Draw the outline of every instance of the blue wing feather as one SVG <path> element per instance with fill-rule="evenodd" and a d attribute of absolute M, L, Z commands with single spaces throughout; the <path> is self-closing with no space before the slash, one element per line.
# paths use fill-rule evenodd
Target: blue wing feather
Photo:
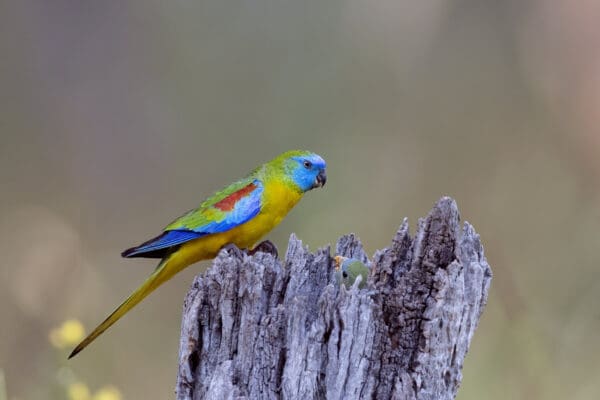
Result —
<path fill-rule="evenodd" d="M 226 212 L 224 218 L 218 221 L 215 221 L 198 228 L 193 229 L 194 232 L 205 234 L 210 234 L 223 232 L 227 231 L 248 221 L 258 214 L 261 208 L 261 195 L 263 191 L 262 185 L 261 185 L 246 197 L 239 200 L 231 211 Z"/>
<path fill-rule="evenodd" d="M 152 253 L 156 253 L 157 256 L 162 257 L 160 250 L 166 249 L 199 238 L 207 234 L 184 230 L 171 230 L 165 232 L 159 236 L 148 241 L 136 247 L 127 250 L 122 253 L 122 257 L 141 257 L 148 256 L 152 257 Z"/>

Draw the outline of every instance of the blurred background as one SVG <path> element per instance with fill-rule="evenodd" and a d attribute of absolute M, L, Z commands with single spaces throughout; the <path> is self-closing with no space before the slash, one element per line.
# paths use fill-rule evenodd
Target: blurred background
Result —
<path fill-rule="evenodd" d="M 472 223 L 480 234 L 494 274 L 489 301 L 465 363 L 459 399 L 588 399 L 600 397 L 600 274 L 598 270 L 600 241 L 600 2 L 443 0 L 419 2 L 384 1 L 248 1 L 235 4 L 205 1 L 53 2 L 8 0 L 0 3 L 0 328 L 0 363 L 9 399 L 67 399 L 65 385 L 81 380 L 93 391 L 111 384 L 126 399 L 172 398 L 176 374 L 181 309 L 184 296 L 200 266 L 192 266 L 162 287 L 72 362 L 65 361 L 69 350 L 51 333 L 67 319 L 76 318 L 90 331 L 154 269 L 154 260 L 123 260 L 119 252 L 151 237 L 175 217 L 198 204 L 207 195 L 283 151 L 296 148 L 315 150 L 328 161 L 328 183 L 324 190 L 311 192 L 270 236 L 284 254 L 289 233 L 295 232 L 312 250 L 335 241 L 341 234 L 356 232 L 370 253 L 387 246 L 405 215 L 413 226 L 443 194 L 456 198 L 463 219 Z"/>

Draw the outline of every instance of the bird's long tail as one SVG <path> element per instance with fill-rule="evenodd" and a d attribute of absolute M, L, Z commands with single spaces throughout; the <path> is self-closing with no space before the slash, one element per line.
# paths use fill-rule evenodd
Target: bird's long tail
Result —
<path fill-rule="evenodd" d="M 174 253 L 162 260 L 153 272 L 140 287 L 133 292 L 123 303 L 86 337 L 72 352 L 69 356 L 69 359 L 75 356 L 124 315 L 153 291 L 186 266 Z"/>

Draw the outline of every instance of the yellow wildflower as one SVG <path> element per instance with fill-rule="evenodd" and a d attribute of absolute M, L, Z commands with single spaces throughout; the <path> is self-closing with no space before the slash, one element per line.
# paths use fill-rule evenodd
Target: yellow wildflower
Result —
<path fill-rule="evenodd" d="M 68 395 L 69 400 L 91 400 L 91 394 L 89 389 L 86 384 L 79 382 L 74 382 L 76 383 L 69 384 L 67 389 Z"/>
<path fill-rule="evenodd" d="M 93 400 L 121 400 L 122 398 L 120 391 L 115 387 L 113 386 L 106 386 L 102 388 L 94 395 Z"/>
<path fill-rule="evenodd" d="M 61 326 L 50 331 L 49 338 L 51 344 L 57 348 L 64 348 L 73 346 L 80 342 L 83 339 L 85 332 L 83 325 L 77 320 L 71 319 L 64 322 Z"/>

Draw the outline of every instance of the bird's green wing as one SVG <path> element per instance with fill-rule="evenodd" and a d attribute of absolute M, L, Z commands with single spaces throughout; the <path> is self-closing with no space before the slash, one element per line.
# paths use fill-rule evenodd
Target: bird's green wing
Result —
<path fill-rule="evenodd" d="M 168 225 L 162 234 L 140 245 L 127 250 L 121 254 L 125 257 L 152 257 L 161 258 L 172 248 L 186 242 L 211 234 L 227 231 L 246 222 L 258 214 L 262 205 L 263 183 L 252 175 L 232 184 L 205 200 L 199 207 L 188 212 Z"/>

